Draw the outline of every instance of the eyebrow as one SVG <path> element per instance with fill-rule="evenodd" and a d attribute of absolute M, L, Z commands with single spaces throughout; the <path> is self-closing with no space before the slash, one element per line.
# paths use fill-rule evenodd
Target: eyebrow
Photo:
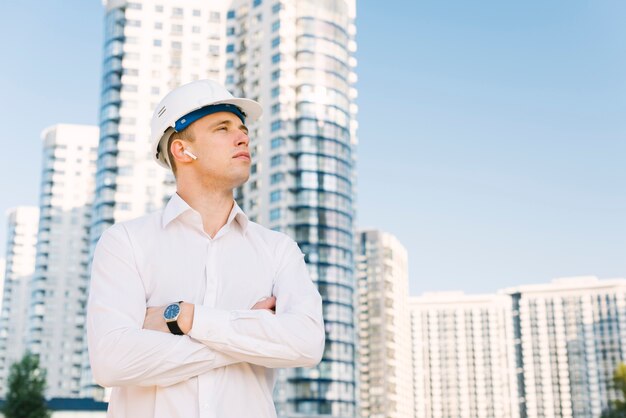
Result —
<path fill-rule="evenodd" d="M 213 124 L 212 128 L 218 127 L 220 125 L 224 124 L 229 125 L 233 125 L 233 123 L 231 120 L 225 119 L 227 120 L 223 120 L 214 124 Z M 247 134 L 250 132 L 245 124 L 240 124 L 238 128 L 243 130 Z"/>

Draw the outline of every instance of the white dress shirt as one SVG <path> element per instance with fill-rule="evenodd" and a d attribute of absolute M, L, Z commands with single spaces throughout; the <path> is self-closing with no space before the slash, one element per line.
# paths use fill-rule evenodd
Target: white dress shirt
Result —
<path fill-rule="evenodd" d="M 104 232 L 96 248 L 93 261 L 87 323 L 88 345 L 92 370 L 97 384 L 112 388 L 108 416 L 118 418 L 168 417 L 255 418 L 276 416 L 272 395 L 275 379 L 274 368 L 315 366 L 320 360 L 325 346 L 321 298 L 310 278 L 300 250 L 295 242 L 284 234 L 267 229 L 250 221 L 235 202 L 225 227 L 212 238 L 204 231 L 200 214 L 191 208 L 178 194 L 174 194 L 163 210 L 131 221 L 116 224 Z M 142 329 L 147 307 L 166 305 L 181 300 L 195 304 L 193 325 L 189 335 L 182 336 Z M 276 313 L 250 309 L 258 300 L 271 295 L 276 297 Z"/>

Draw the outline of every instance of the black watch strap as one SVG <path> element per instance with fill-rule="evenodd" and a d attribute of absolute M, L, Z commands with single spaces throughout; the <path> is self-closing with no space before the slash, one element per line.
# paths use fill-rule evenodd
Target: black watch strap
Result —
<path fill-rule="evenodd" d="M 171 322 L 166 322 L 169 329 L 172 334 L 179 335 L 183 335 L 183 333 L 179 326 L 178 325 L 177 321 L 169 321 Z"/>

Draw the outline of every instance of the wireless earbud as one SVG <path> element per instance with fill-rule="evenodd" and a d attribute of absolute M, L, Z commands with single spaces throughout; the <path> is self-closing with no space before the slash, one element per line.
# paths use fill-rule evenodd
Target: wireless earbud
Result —
<path fill-rule="evenodd" d="M 193 160 L 197 160 L 197 156 L 196 156 L 191 152 L 185 149 L 183 152 L 183 154 L 185 154 L 192 158 Z"/>

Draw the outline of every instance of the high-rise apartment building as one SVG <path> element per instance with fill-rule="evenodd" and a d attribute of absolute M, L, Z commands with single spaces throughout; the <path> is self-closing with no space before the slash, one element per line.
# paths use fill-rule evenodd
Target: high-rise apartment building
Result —
<path fill-rule="evenodd" d="M 518 417 L 517 404 L 517 393 L 511 300 L 507 295 L 465 295 L 459 292 L 427 293 L 411 299 L 414 383 L 415 389 L 415 417 L 511 418 Z"/>
<path fill-rule="evenodd" d="M 141 216 L 149 212 L 160 209 L 173 190 L 173 177 L 170 172 L 159 167 L 151 158 L 150 143 L 150 123 L 154 107 L 163 96 L 178 85 L 202 78 L 223 79 L 223 60 L 225 45 L 225 13 L 227 2 L 223 0 L 181 0 L 176 2 L 157 0 L 106 0 L 105 5 L 105 31 L 100 118 L 100 136 L 93 223 L 91 235 L 94 246 L 103 230 L 114 223 Z"/>
<path fill-rule="evenodd" d="M 36 248 L 39 217 L 39 209 L 35 207 L 22 206 L 11 209 L 7 212 L 8 218 L 6 253 L 6 265 L 4 271 L 4 285 L 0 318 L 0 397 L 5 397 L 7 388 L 7 380 L 12 363 L 20 359 L 25 349 L 25 334 L 28 304 L 28 284 L 35 270 Z"/>
<path fill-rule="evenodd" d="M 43 149 L 39 228 L 38 233 L 36 268 L 29 285 L 28 296 L 29 305 L 26 335 L 26 348 L 39 356 L 41 366 L 47 370 L 47 397 L 79 397 L 88 277 L 89 237 L 88 233 L 91 217 L 91 205 L 93 200 L 95 168 L 98 139 L 98 128 L 94 126 L 60 124 L 47 128 L 42 133 Z"/>
<path fill-rule="evenodd" d="M 262 119 L 250 127 L 251 178 L 237 193 L 237 200 L 252 220 L 288 234 L 296 240 L 305 254 L 310 273 L 322 294 L 326 334 L 326 349 L 321 363 L 317 368 L 281 370 L 274 395 L 279 416 L 322 416 L 353 417 L 356 413 L 355 375 L 354 280 L 353 240 L 354 234 L 354 153 L 356 141 L 355 38 L 356 0 L 234 0 L 229 7 L 226 18 L 225 80 L 228 88 L 236 95 L 252 98 L 260 102 L 265 110 Z"/>
<path fill-rule="evenodd" d="M 159 100 L 168 92 L 181 84 L 205 78 L 223 81 L 224 65 L 226 10 L 229 0 L 179 0 L 175 1 L 151 0 L 105 0 L 105 30 L 102 85 L 100 111 L 100 136 L 96 180 L 96 192 L 91 230 L 91 253 L 103 231 L 114 223 L 138 217 L 161 208 L 174 190 L 174 179 L 170 172 L 159 167 L 152 159 L 150 148 L 150 123 L 153 111 Z M 104 393 L 93 381 L 85 345 L 83 359 L 82 396 L 103 399 Z"/>
<path fill-rule="evenodd" d="M 411 418 L 414 413 L 414 403 L 411 327 L 408 294 L 408 263 L 406 250 L 393 235 L 376 230 L 360 231 L 357 237 L 357 256 L 356 260 L 358 297 L 358 334 L 359 340 L 358 351 L 360 416 L 364 418 Z"/>
<path fill-rule="evenodd" d="M 512 299 L 514 315 L 520 317 L 515 323 L 519 356 L 516 365 L 519 375 L 520 387 L 519 400 L 521 417 L 598 417 L 607 406 L 610 400 L 621 399 L 621 395 L 612 385 L 613 372 L 618 363 L 626 358 L 626 279 L 601 280 L 594 277 L 582 277 L 555 280 L 548 284 L 522 286 L 504 290 Z"/>
<path fill-rule="evenodd" d="M 6 260 L 4 257 L 0 257 L 0 294 L 4 295 L 3 294 L 4 288 L 5 274 L 6 264 Z M 0 300 L 0 311 L 1 313 L 2 305 L 2 300 Z"/>

